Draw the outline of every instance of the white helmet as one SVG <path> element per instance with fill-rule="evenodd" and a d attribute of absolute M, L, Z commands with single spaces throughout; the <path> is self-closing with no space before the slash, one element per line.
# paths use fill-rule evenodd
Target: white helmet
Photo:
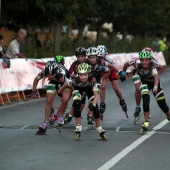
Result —
<path fill-rule="evenodd" d="M 97 48 L 98 56 L 102 56 L 102 57 L 107 54 L 107 48 L 103 45 L 99 45 Z"/>
<path fill-rule="evenodd" d="M 146 47 L 141 51 L 146 51 L 150 52 L 152 57 L 153 57 L 153 51 L 150 47 Z"/>
<path fill-rule="evenodd" d="M 97 48 L 95 47 L 89 47 L 86 51 L 86 55 L 87 57 L 92 55 L 96 55 L 97 57 L 98 51 L 97 53 Z"/>

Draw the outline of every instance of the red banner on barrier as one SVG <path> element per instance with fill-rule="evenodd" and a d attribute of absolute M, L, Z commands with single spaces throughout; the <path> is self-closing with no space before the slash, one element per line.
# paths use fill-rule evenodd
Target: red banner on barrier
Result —
<path fill-rule="evenodd" d="M 12 59 L 11 62 L 11 66 L 12 67 L 4 69 L 3 61 L 4 60 L 0 59 L 0 93 L 4 93 L 14 91 L 19 91 L 32 89 L 33 80 L 37 75 L 40 71 L 42 71 L 45 67 L 46 62 L 50 60 L 53 60 L 53 58 L 50 58 L 46 59 L 28 59 L 28 62 L 24 59 Z M 123 66 L 123 64 L 129 60 L 133 57 L 137 57 L 139 53 L 124 53 L 122 54 L 111 54 L 115 63 L 117 68 L 121 70 Z M 160 53 L 154 53 L 154 56 L 158 61 L 161 65 L 166 66 L 166 63 L 162 52 L 158 52 Z M 71 65 L 76 59 L 75 55 L 71 57 L 65 57 L 65 65 L 68 70 Z M 42 81 L 40 80 L 38 84 L 37 89 L 41 89 L 42 87 Z M 47 79 L 45 83 L 46 85 L 47 83 Z"/>

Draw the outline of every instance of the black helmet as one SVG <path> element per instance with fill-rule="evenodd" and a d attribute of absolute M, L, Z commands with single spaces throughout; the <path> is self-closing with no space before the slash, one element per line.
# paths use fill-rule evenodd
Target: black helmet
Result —
<path fill-rule="evenodd" d="M 75 52 L 76 57 L 78 55 L 82 55 L 86 56 L 86 49 L 83 47 L 78 47 Z"/>
<path fill-rule="evenodd" d="M 54 59 L 57 63 L 61 63 L 64 64 L 65 62 L 65 60 L 63 56 L 59 55 L 58 55 L 54 57 Z"/>
<path fill-rule="evenodd" d="M 49 61 L 46 63 L 45 70 L 45 74 L 48 75 L 54 75 L 56 72 L 57 74 L 58 66 L 56 62 L 57 61 Z"/>

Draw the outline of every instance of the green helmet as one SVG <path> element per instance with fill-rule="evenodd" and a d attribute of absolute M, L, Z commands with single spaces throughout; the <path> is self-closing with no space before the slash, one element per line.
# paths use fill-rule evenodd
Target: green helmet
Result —
<path fill-rule="evenodd" d="M 143 51 L 139 53 L 139 59 L 147 58 L 150 59 L 152 58 L 151 52 L 147 51 Z"/>
<path fill-rule="evenodd" d="M 54 59 L 57 63 L 61 63 L 64 64 L 65 62 L 64 57 L 60 55 L 58 55 L 54 57 Z"/>
<path fill-rule="evenodd" d="M 91 71 L 90 65 L 86 63 L 81 63 L 83 64 L 79 64 L 77 70 L 78 73 L 90 73 Z"/>

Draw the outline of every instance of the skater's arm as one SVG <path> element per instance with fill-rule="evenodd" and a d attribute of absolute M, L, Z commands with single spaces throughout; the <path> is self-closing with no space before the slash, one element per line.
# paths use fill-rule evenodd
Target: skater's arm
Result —
<path fill-rule="evenodd" d="M 154 82 L 153 93 L 157 93 L 159 81 L 159 77 L 156 69 L 155 67 L 152 71 L 153 76 L 154 78 Z"/>
<path fill-rule="evenodd" d="M 158 75 L 162 74 L 163 70 L 164 72 L 164 67 L 161 65 L 160 65 L 157 67 Z"/>
<path fill-rule="evenodd" d="M 125 62 L 123 66 L 123 71 L 127 72 L 126 71 L 129 66 L 130 66 L 129 63 L 130 62 Z"/>
<path fill-rule="evenodd" d="M 102 80 L 107 79 L 108 76 L 110 75 L 111 71 L 109 68 L 107 72 L 106 71 L 103 77 L 102 76 Z"/>
<path fill-rule="evenodd" d="M 111 70 L 115 70 L 116 72 L 120 72 L 119 71 L 113 64 L 108 63 L 107 68 L 108 66 Z"/>
<path fill-rule="evenodd" d="M 36 88 L 38 84 L 39 80 L 36 78 L 38 77 L 36 77 L 33 82 L 33 84 L 32 91 L 36 91 Z"/>

